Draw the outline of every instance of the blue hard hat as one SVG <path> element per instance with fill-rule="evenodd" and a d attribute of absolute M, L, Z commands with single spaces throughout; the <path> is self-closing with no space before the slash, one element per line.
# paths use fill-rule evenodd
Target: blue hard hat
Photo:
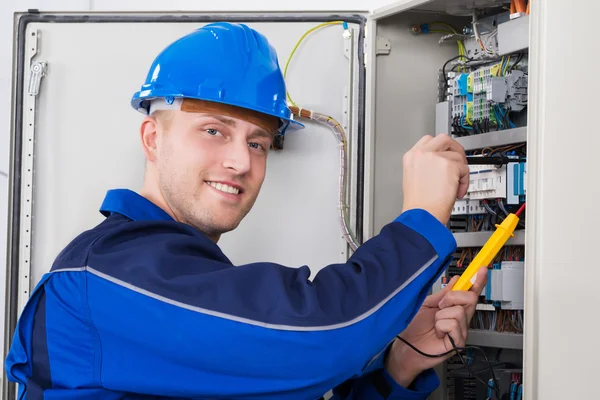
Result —
<path fill-rule="evenodd" d="M 305 126 L 295 120 L 286 102 L 286 87 L 276 52 L 265 36 L 243 24 L 220 22 L 206 25 L 179 39 L 168 46 L 156 57 L 141 89 L 132 96 L 131 103 L 133 108 L 145 114 L 149 113 L 150 101 L 163 98 L 169 105 L 176 98 L 188 98 L 216 102 L 245 108 L 280 118 L 279 132 L 301 129 Z"/>

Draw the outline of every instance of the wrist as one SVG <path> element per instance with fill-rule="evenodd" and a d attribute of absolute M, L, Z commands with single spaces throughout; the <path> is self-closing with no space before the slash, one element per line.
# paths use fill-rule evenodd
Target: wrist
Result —
<path fill-rule="evenodd" d="M 388 354 L 386 356 L 384 363 L 384 368 L 397 384 L 407 389 L 413 382 L 423 371 L 423 370 L 417 367 L 408 359 L 404 357 L 405 353 L 408 348 L 405 344 L 398 340 L 396 340 L 390 347 Z"/>
<path fill-rule="evenodd" d="M 445 212 L 443 210 L 437 209 L 433 207 L 422 207 L 424 206 L 419 207 L 414 205 L 408 204 L 405 203 L 402 209 L 402 213 L 407 211 L 419 209 L 425 211 L 431 215 L 441 223 L 445 225 L 448 223 L 451 213 Z"/>

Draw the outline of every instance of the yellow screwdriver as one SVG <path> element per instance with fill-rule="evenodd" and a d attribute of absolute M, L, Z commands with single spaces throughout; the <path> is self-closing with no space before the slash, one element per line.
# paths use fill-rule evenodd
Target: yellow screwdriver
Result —
<path fill-rule="evenodd" d="M 488 266 L 510 237 L 514 237 L 513 233 L 516 228 L 519 221 L 519 217 L 526 207 L 524 203 L 515 214 L 509 214 L 500 225 L 496 225 L 496 230 L 492 235 L 467 268 L 453 287 L 452 290 L 459 290 L 468 291 L 476 280 L 477 273 L 481 267 Z"/>

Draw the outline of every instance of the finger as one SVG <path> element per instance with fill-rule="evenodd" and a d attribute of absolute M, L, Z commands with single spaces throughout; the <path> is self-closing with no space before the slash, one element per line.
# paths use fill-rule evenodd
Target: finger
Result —
<path fill-rule="evenodd" d="M 480 268 L 477 274 L 476 280 L 469 291 L 476 293 L 478 297 L 487 283 L 488 274 L 488 270 L 486 266 Z"/>
<path fill-rule="evenodd" d="M 465 338 L 462 334 L 459 322 L 453 319 L 445 319 L 436 322 L 435 327 L 437 337 L 440 339 L 444 338 L 446 335 L 450 335 L 454 340 L 457 347 L 464 347 Z"/>
<path fill-rule="evenodd" d="M 477 303 L 478 295 L 474 292 L 457 290 L 459 291 L 451 291 L 447 293 L 442 299 L 438 305 L 440 309 L 443 309 L 455 306 L 465 306 Z"/>
<path fill-rule="evenodd" d="M 464 156 L 456 152 L 450 151 L 444 151 L 437 154 L 446 159 L 451 161 L 458 171 L 459 182 L 459 186 L 457 192 L 457 198 L 462 199 L 466 194 L 469 186 L 470 180 L 470 171 L 468 165 Z"/>
<path fill-rule="evenodd" d="M 466 337 L 468 333 L 468 324 L 469 320 L 465 308 L 461 306 L 455 306 L 441 310 L 436 313 L 435 318 L 436 322 L 441 320 L 452 319 L 456 320 L 459 324 L 461 331 L 462 335 Z"/>
<path fill-rule="evenodd" d="M 438 307 L 440 302 L 444 296 L 448 293 L 458 280 L 460 276 L 456 275 L 450 281 L 446 286 L 439 291 L 428 296 L 424 301 L 423 305 L 427 307 Z"/>
<path fill-rule="evenodd" d="M 414 148 L 420 148 L 424 146 L 427 143 L 434 139 L 431 135 L 426 135 L 422 137 L 421 137 L 413 147 Z"/>
<path fill-rule="evenodd" d="M 467 193 L 469 187 L 470 181 L 470 172 L 469 168 L 467 164 L 459 164 L 459 185 L 457 193 L 457 198 L 462 199 Z"/>
<path fill-rule="evenodd" d="M 460 154 L 464 157 L 466 164 L 466 156 L 465 151 L 463 146 L 455 140 L 449 136 L 445 134 L 440 135 L 436 136 L 423 145 L 423 150 L 428 151 L 434 151 L 438 152 L 445 151 L 452 151 L 456 152 Z"/>
<path fill-rule="evenodd" d="M 443 151 L 438 153 L 438 155 L 445 158 L 455 162 L 467 164 L 466 160 L 460 153 L 453 151 Z"/>
<path fill-rule="evenodd" d="M 470 317 L 474 311 L 479 297 L 477 293 L 469 291 L 450 291 L 444 296 L 438 305 L 440 309 L 443 309 L 455 306 L 461 306 L 467 308 L 467 315 Z"/>

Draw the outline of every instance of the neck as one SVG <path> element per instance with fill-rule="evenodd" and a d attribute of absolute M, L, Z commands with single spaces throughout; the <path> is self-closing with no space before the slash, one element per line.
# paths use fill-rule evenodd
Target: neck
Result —
<path fill-rule="evenodd" d="M 174 219 L 175 221 L 187 224 L 188 225 L 193 226 L 186 221 L 178 217 L 171 207 L 169 205 L 162 194 L 159 186 L 157 180 L 149 179 L 147 175 L 144 180 L 144 183 L 140 191 L 140 195 L 144 197 L 162 209 Z M 212 241 L 216 243 L 219 241 L 221 235 L 219 233 L 209 234 L 194 226 L 197 229 L 203 233 Z"/>

